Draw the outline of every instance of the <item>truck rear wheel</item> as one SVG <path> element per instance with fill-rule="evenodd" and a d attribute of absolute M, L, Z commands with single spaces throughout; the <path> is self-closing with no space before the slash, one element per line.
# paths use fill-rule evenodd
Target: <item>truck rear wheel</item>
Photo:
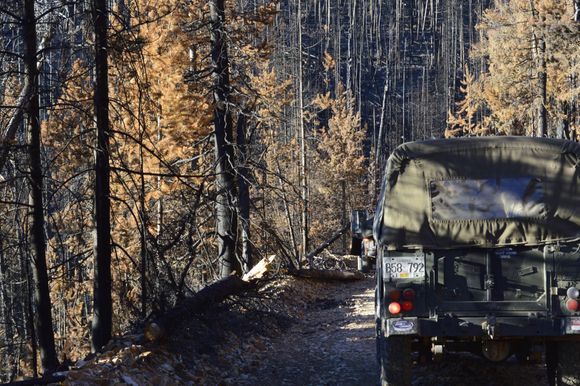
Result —
<path fill-rule="evenodd" d="M 412 365 L 411 350 L 411 337 L 407 336 L 394 336 L 388 337 L 380 336 L 379 341 L 380 372 L 381 386 L 407 386 L 411 384 L 411 369 Z"/>
<path fill-rule="evenodd" d="M 580 342 L 576 341 L 569 342 L 565 341 L 557 342 L 557 360 L 556 381 L 556 385 L 561 386 L 580 386 Z"/>

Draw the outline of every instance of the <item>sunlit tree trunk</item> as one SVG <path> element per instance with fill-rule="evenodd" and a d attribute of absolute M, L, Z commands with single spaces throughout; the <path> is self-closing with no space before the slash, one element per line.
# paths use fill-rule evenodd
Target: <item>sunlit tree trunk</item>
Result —
<path fill-rule="evenodd" d="M 248 148 L 247 150 L 246 131 L 247 133 L 245 112 L 241 112 L 238 116 L 236 142 L 237 140 L 239 158 L 238 169 L 238 215 L 240 224 L 241 242 L 241 254 L 242 268 L 244 273 L 249 271 L 254 264 L 252 260 L 252 249 L 250 235 L 250 199 L 249 184 L 250 172 L 247 166 Z"/>
<path fill-rule="evenodd" d="M 534 56 L 536 60 L 538 83 L 537 82 L 538 94 L 535 101 L 537 112 L 537 118 L 536 137 L 544 137 L 547 133 L 547 113 L 546 109 L 547 97 L 547 84 L 546 53 L 546 45 L 544 36 L 539 32 L 532 28 L 532 32 Z M 533 1 L 530 0 L 530 7 L 534 20 L 538 20 L 538 13 L 534 5 Z"/>
<path fill-rule="evenodd" d="M 229 65 L 226 34 L 224 29 L 225 17 L 224 0 L 209 0 L 211 28 L 211 46 L 214 116 L 214 132 L 216 167 L 216 229 L 218 241 L 218 252 L 220 264 L 220 273 L 222 277 L 227 277 L 235 271 L 240 275 L 241 269 L 235 253 L 237 226 L 237 220 L 235 210 L 236 193 L 232 130 L 232 119 L 229 104 Z"/>
<path fill-rule="evenodd" d="M 297 7 L 298 43 L 297 41 L 298 51 L 298 104 L 299 112 L 298 116 L 299 120 L 300 160 L 300 179 L 302 210 L 302 248 L 301 252 L 303 259 L 307 256 L 309 245 L 308 197 L 308 183 L 307 176 L 306 153 L 306 144 L 304 120 L 303 72 L 302 39 L 302 5 L 301 0 L 298 0 Z"/>
<path fill-rule="evenodd" d="M 539 96 L 537 101 L 538 107 L 538 118 L 537 137 L 545 137 L 547 134 L 547 112 L 546 108 L 547 100 L 547 84 L 546 53 L 546 44 L 544 39 L 542 36 L 538 41 L 538 88 Z"/>

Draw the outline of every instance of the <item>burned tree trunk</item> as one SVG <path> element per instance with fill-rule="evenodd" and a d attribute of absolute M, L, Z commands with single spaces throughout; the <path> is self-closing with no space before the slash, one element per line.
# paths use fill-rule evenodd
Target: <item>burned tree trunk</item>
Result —
<path fill-rule="evenodd" d="M 241 242 L 242 246 L 241 257 L 243 272 L 248 272 L 253 265 L 252 256 L 252 252 L 250 236 L 250 199 L 249 184 L 250 172 L 247 166 L 247 161 L 248 153 L 246 137 L 246 119 L 243 112 L 238 115 L 236 141 L 237 139 L 239 168 L 238 175 L 238 214 L 241 231 Z"/>
<path fill-rule="evenodd" d="M 220 272 L 222 277 L 227 277 L 234 271 L 241 273 L 240 266 L 236 258 L 235 252 L 237 228 L 237 220 L 234 208 L 236 195 L 232 129 L 232 120 L 229 102 L 229 90 L 230 86 L 229 73 L 229 64 L 226 35 L 224 26 L 225 18 L 224 0 L 209 0 L 211 31 L 211 46 L 214 116 L 214 132 L 216 167 L 216 188 L 217 192 L 216 203 L 216 231 L 218 239 L 218 251 L 220 263 Z"/>
<path fill-rule="evenodd" d="M 58 367 L 58 361 L 55 348 L 46 258 L 46 243 L 44 229 L 45 221 L 43 203 L 43 180 L 41 158 L 41 139 L 39 93 L 39 72 L 37 66 L 37 45 L 36 22 L 34 0 L 25 0 L 24 5 L 24 14 L 23 31 L 26 49 L 25 54 L 25 61 L 27 76 L 26 82 L 30 86 L 26 111 L 28 120 L 27 129 L 30 163 L 30 205 L 32 209 L 31 214 L 32 270 L 34 282 L 33 296 L 35 309 L 34 316 L 34 325 L 38 339 L 42 367 L 45 373 L 49 373 Z"/>
<path fill-rule="evenodd" d="M 301 252 L 302 256 L 306 256 L 309 248 L 309 237 L 308 198 L 308 183 L 307 168 L 306 145 L 306 135 L 304 121 L 304 101 L 303 78 L 302 25 L 302 5 L 301 0 L 297 0 L 297 16 L 298 37 L 297 41 L 298 47 L 298 79 L 299 125 L 300 155 L 300 187 L 302 208 L 301 212 L 302 228 L 302 247 Z M 297 262 L 300 268 L 300 260 Z"/>
<path fill-rule="evenodd" d="M 539 95 L 537 103 L 538 103 L 538 122 L 537 137 L 545 137 L 547 134 L 547 111 L 546 107 L 547 101 L 547 80 L 546 57 L 546 45 L 544 37 L 541 37 L 538 42 L 538 81 Z"/>
<path fill-rule="evenodd" d="M 110 214 L 110 200 L 109 129 L 108 106 L 109 102 L 108 89 L 107 27 L 108 23 L 107 0 L 94 0 L 93 18 L 95 29 L 95 48 L 96 80 L 94 98 L 97 132 L 95 167 L 95 235 L 94 246 L 96 262 L 95 266 L 94 289 L 94 310 L 91 328 L 92 332 L 91 351 L 95 352 L 101 349 L 111 337 L 112 332 L 111 259 Z"/>

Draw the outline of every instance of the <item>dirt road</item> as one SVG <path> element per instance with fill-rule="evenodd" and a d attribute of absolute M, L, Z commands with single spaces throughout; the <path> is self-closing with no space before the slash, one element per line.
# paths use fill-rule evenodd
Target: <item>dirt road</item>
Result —
<path fill-rule="evenodd" d="M 298 320 L 283 334 L 270 341 L 265 349 L 260 351 L 253 360 L 254 366 L 252 370 L 236 379 L 236 384 L 249 385 L 378 385 L 378 368 L 376 363 L 374 321 L 374 278 L 369 278 L 363 281 L 352 283 L 334 283 L 319 288 L 315 300 L 309 303 L 302 318 Z M 443 360 L 421 365 L 414 365 L 412 386 L 430 386 L 434 385 L 449 386 L 493 386 L 546 385 L 544 365 L 518 363 L 514 357 L 502 363 L 491 363 L 479 356 L 465 353 L 447 354 Z"/>
<path fill-rule="evenodd" d="M 281 336 L 273 340 L 267 349 L 259 354 L 258 361 L 260 365 L 244 379 L 238 380 L 241 385 L 372 385 L 377 384 L 378 369 L 375 354 L 374 309 L 374 283 L 372 279 L 367 280 L 351 283 L 333 283 L 326 285 L 314 302 L 308 305 L 303 317 L 295 323 Z"/>
<path fill-rule="evenodd" d="M 111 349 L 69 374 L 67 384 L 76 385 L 125 383 L 154 386 L 164 384 L 237 386 L 262 385 L 266 386 L 285 385 L 366 385 L 375 386 L 379 384 L 375 347 L 374 314 L 374 278 L 350 283 L 324 283 L 288 277 L 272 281 L 261 290 L 261 295 L 243 306 L 238 301 L 219 307 L 200 318 L 190 318 L 166 344 L 143 344 L 138 336 L 121 338 L 111 343 Z M 413 366 L 413 386 L 527 386 L 546 385 L 545 371 L 543 365 L 518 363 L 514 358 L 498 364 L 488 362 L 480 356 L 461 353 L 447 355 L 444 360 Z"/>

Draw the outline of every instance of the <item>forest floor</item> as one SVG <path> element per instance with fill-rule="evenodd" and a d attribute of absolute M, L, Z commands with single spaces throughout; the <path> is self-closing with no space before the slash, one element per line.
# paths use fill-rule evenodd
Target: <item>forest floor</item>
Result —
<path fill-rule="evenodd" d="M 282 277 L 269 282 L 256 293 L 245 296 L 219 306 L 204 315 L 183 322 L 181 327 L 167 340 L 161 343 L 145 343 L 139 335 L 122 337 L 109 345 L 108 351 L 69 374 L 66 384 L 104 384 L 163 385 L 185 384 L 200 385 L 378 385 L 378 369 L 375 352 L 374 313 L 374 279 L 370 277 L 360 281 L 345 283 L 326 283 L 290 277 Z M 513 358 L 498 364 L 488 362 L 478 355 L 462 354 L 447 354 L 443 361 L 414 366 L 412 385 L 417 386 L 438 385 L 459 386 L 525 385 L 530 386 L 546 384 L 544 365 L 518 363 Z"/>

